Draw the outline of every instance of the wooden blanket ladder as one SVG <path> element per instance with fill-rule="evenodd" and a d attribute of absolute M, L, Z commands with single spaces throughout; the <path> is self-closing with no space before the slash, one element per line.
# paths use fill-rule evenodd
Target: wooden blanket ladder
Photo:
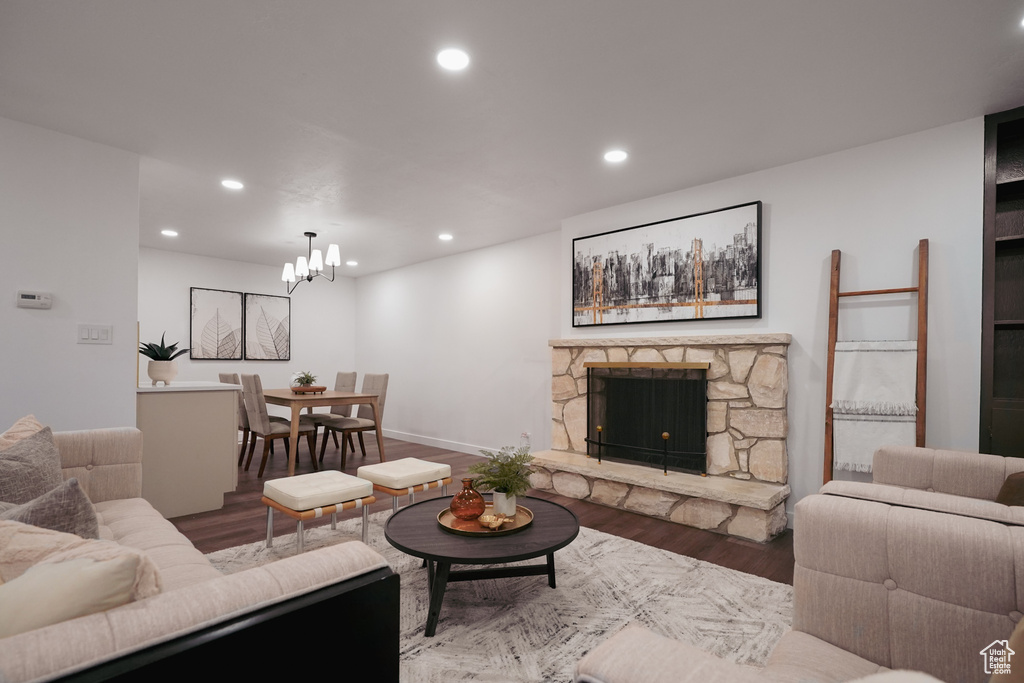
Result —
<path fill-rule="evenodd" d="M 835 364 L 835 351 L 838 333 L 839 299 L 843 297 L 854 297 L 906 293 L 917 293 L 918 314 L 917 325 L 916 445 L 923 448 L 925 441 L 927 354 L 928 269 L 929 259 L 927 238 L 919 241 L 918 285 L 914 287 L 844 292 L 840 292 L 840 270 L 841 250 L 833 250 L 831 256 L 831 275 L 829 305 L 829 317 L 826 392 L 825 407 L 825 438 L 823 483 L 828 483 L 833 477 L 834 444 L 833 439 L 833 411 L 831 407 L 833 396 L 833 380 Z"/>

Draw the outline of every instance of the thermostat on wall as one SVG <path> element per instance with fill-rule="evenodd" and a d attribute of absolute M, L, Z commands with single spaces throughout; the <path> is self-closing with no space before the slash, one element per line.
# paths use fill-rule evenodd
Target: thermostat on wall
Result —
<path fill-rule="evenodd" d="M 17 291 L 17 306 L 21 308 L 44 309 L 50 309 L 52 305 L 52 295 L 47 292 L 38 292 L 23 290 Z"/>

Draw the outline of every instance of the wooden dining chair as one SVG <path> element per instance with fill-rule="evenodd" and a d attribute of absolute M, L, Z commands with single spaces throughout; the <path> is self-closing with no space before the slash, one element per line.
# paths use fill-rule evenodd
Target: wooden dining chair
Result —
<path fill-rule="evenodd" d="M 244 458 L 250 435 L 249 421 L 242 391 L 238 391 L 238 428 L 242 433 L 242 441 L 239 452 L 238 461 L 238 465 L 242 464 Z M 239 385 L 241 384 L 238 373 L 219 373 L 219 381 L 222 383 Z"/>
<path fill-rule="evenodd" d="M 348 440 L 354 432 L 358 438 L 362 455 L 366 456 L 363 432 L 369 430 L 375 430 L 377 426 L 375 421 L 372 407 L 368 404 L 360 404 L 356 417 L 339 417 L 329 416 L 320 423 L 327 430 L 342 432 L 341 455 L 341 469 L 345 467 Z M 378 410 L 382 421 L 389 377 L 388 373 L 378 374 L 372 374 L 368 373 L 364 377 L 360 393 L 377 395 Z M 322 460 L 326 444 L 327 434 L 325 430 L 324 440 L 321 446 L 320 459 Z M 381 444 L 377 445 L 380 453 Z"/>
<path fill-rule="evenodd" d="M 262 437 L 264 441 L 263 455 L 258 473 L 258 479 L 263 476 L 272 441 L 278 439 L 285 439 L 286 454 L 290 453 L 290 440 L 291 422 L 284 418 L 271 419 L 266 409 L 266 404 L 260 376 L 243 374 L 240 376 L 243 389 L 243 397 L 252 438 L 244 470 L 248 471 L 253 455 L 257 437 Z M 319 469 L 315 453 L 315 425 L 304 416 L 300 418 L 299 435 L 306 436 L 314 471 Z M 298 449 L 298 443 L 293 446 Z"/>
<path fill-rule="evenodd" d="M 329 413 L 314 413 L 307 415 L 318 428 L 327 420 L 334 417 L 350 417 L 352 405 L 342 405 L 340 406 L 331 406 Z M 343 392 L 355 392 L 357 372 L 337 372 L 334 391 Z M 324 429 L 324 440 L 319 459 L 322 463 L 328 434 L 333 436 L 335 447 L 340 447 L 338 441 L 336 430 Z M 350 433 L 347 438 L 349 446 L 354 451 L 354 444 Z"/>

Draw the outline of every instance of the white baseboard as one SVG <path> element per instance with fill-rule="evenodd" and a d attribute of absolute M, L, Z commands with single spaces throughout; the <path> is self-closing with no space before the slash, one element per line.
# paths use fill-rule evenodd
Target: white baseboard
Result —
<path fill-rule="evenodd" d="M 454 441 L 424 436 L 386 429 L 382 429 L 383 435 L 388 438 L 392 438 L 404 441 L 470 454 L 483 456 L 480 454 L 480 450 L 498 450 L 496 448 L 480 446 Z"/>

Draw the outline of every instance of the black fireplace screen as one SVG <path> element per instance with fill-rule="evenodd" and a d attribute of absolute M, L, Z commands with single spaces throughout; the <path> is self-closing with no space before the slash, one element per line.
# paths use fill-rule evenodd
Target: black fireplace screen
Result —
<path fill-rule="evenodd" d="M 588 454 L 602 458 L 648 464 L 662 469 L 706 473 L 706 429 L 707 389 L 706 371 L 702 369 L 655 368 L 589 367 L 588 372 Z"/>

